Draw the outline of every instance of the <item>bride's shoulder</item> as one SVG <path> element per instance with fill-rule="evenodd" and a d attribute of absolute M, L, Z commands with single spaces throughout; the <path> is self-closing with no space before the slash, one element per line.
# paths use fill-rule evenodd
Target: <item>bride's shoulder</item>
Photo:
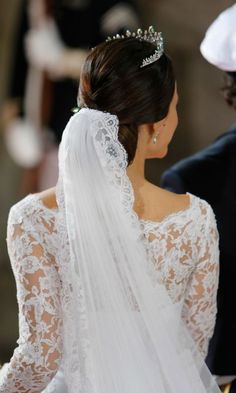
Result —
<path fill-rule="evenodd" d="M 170 216 L 174 218 L 176 217 L 180 218 L 181 216 L 183 220 L 191 218 L 192 222 L 196 225 L 196 222 L 215 221 L 215 217 L 212 209 L 208 202 L 190 193 L 182 194 L 177 194 L 161 188 L 154 186 L 153 193 L 155 199 L 156 195 L 156 204 L 159 204 L 158 208 L 162 207 L 160 216 L 163 218 Z"/>
<path fill-rule="evenodd" d="M 14 272 L 20 267 L 27 269 L 28 264 L 22 265 L 25 259 L 24 258 L 29 256 L 34 258 L 30 258 L 29 261 L 33 264 L 33 268 L 38 267 L 38 263 L 45 263 L 44 255 L 48 255 L 47 263 L 54 265 L 56 262 L 52 256 L 57 252 L 58 243 L 57 218 L 57 210 L 53 209 L 55 207 L 49 197 L 50 193 L 44 192 L 46 193 L 30 194 L 12 206 L 9 213 L 7 227 L 7 243 L 8 249 Z"/>
<path fill-rule="evenodd" d="M 8 226 L 11 226 L 19 224 L 24 228 L 28 228 L 39 227 L 42 222 L 46 223 L 50 221 L 52 223 L 54 218 L 57 207 L 55 192 L 54 188 L 35 194 L 30 194 L 22 199 L 12 206 L 9 213 L 8 222 Z"/>
<path fill-rule="evenodd" d="M 182 194 L 176 194 L 171 192 L 165 197 L 172 199 L 176 207 L 174 208 L 178 211 L 183 212 L 182 217 L 184 221 L 192 223 L 193 228 L 198 229 L 200 232 L 205 230 L 207 228 L 214 228 L 215 231 L 217 227 L 215 215 L 212 208 L 209 203 L 205 200 L 197 196 L 190 193 Z"/>
<path fill-rule="evenodd" d="M 189 194 L 177 194 L 161 188 L 157 190 L 161 198 L 168 209 L 175 211 L 188 209 L 191 203 L 191 198 Z"/>
<path fill-rule="evenodd" d="M 166 219 L 166 218 L 175 214 L 189 209 L 191 202 L 189 194 L 176 194 L 167 190 L 161 188 L 150 183 L 147 185 L 145 194 L 144 198 L 146 207 L 146 211 L 150 217 L 153 217 L 154 221 L 162 221 Z"/>
<path fill-rule="evenodd" d="M 55 209 L 59 206 L 57 206 L 56 196 L 56 192 L 55 187 L 48 189 L 41 192 L 37 194 L 36 194 L 43 205 L 49 209 Z"/>

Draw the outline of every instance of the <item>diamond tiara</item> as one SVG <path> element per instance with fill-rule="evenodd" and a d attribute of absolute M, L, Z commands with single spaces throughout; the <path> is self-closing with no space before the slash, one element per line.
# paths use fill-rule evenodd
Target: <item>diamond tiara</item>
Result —
<path fill-rule="evenodd" d="M 146 30 L 142 31 L 142 29 L 137 29 L 137 32 L 131 32 L 127 30 L 125 35 L 120 35 L 118 34 L 112 37 L 107 37 L 106 42 L 111 41 L 117 39 L 132 38 L 136 38 L 137 40 L 144 41 L 152 43 L 156 45 L 156 49 L 154 53 L 150 56 L 144 59 L 143 60 L 142 65 L 141 63 L 140 68 L 144 67 L 154 62 L 155 62 L 163 55 L 164 51 L 164 47 L 163 36 L 161 32 L 156 32 L 153 26 L 151 26 Z"/>

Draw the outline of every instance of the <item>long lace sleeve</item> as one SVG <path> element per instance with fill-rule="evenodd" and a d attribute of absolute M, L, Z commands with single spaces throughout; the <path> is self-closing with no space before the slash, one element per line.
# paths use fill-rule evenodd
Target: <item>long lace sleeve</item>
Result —
<path fill-rule="evenodd" d="M 61 355 L 61 338 L 60 295 L 60 282 L 54 257 L 45 246 L 44 239 L 52 235 L 52 222 L 46 220 L 42 217 L 31 215 L 22 216 L 22 212 L 15 205 L 10 212 L 8 223 L 8 234 L 7 238 L 9 254 L 16 282 L 19 311 L 19 335 L 18 345 L 9 363 L 0 374 L 0 393 L 39 393 L 46 387 L 57 371 Z"/>
<path fill-rule="evenodd" d="M 218 285 L 219 265 L 218 233 L 213 212 L 209 205 L 204 202 L 201 207 L 201 215 L 198 222 L 200 235 L 197 235 L 195 241 L 196 259 L 198 258 L 195 268 L 190 277 L 185 296 L 182 316 L 194 340 L 203 356 L 206 357 L 209 341 L 213 333 L 217 308 L 216 305 L 216 297 Z"/>

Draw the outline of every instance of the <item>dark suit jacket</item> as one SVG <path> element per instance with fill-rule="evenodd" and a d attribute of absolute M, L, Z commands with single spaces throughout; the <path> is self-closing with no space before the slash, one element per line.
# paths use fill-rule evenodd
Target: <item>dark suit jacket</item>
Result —
<path fill-rule="evenodd" d="M 207 359 L 207 363 L 213 374 L 220 375 L 236 375 L 236 123 L 230 130 L 221 136 L 212 144 L 208 147 L 194 155 L 181 161 L 172 167 L 163 174 L 161 182 L 163 187 L 172 191 L 179 193 L 189 192 L 198 196 L 203 199 L 207 200 L 212 207 L 214 211 L 220 236 L 220 278 L 218 294 L 218 311 L 215 329 L 213 337 L 210 343 Z"/>

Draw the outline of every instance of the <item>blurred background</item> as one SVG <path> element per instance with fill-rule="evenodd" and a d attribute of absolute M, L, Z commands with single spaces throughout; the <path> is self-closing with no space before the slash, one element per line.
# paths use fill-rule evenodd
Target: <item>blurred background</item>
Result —
<path fill-rule="evenodd" d="M 154 160 L 147 163 L 147 176 L 153 182 L 158 184 L 161 173 L 175 162 L 193 153 L 207 145 L 228 128 L 235 120 L 235 113 L 225 103 L 220 91 L 224 84 L 223 73 L 207 63 L 201 56 L 199 50 L 199 45 L 208 26 L 222 10 L 232 5 L 235 1 L 225 0 L 210 0 L 206 1 L 184 0 L 135 0 L 133 8 L 133 14 L 127 9 L 127 25 L 131 27 L 137 24 L 142 27 L 152 25 L 164 33 L 165 45 L 174 62 L 176 71 L 179 95 L 179 125 L 167 157 L 158 161 Z M 6 147 L 6 119 L 3 109 L 9 97 L 9 92 L 12 88 L 12 82 L 20 84 L 22 80 L 22 74 L 20 68 L 20 59 L 16 54 L 19 39 L 22 9 L 26 2 L 18 0 L 1 0 L 0 5 L 0 159 L 0 292 L 0 363 L 7 361 L 16 345 L 17 333 L 17 305 L 15 295 L 15 284 L 8 259 L 5 239 L 6 235 L 7 218 L 10 206 L 15 203 L 27 193 L 36 191 L 45 185 L 50 185 L 50 180 L 40 179 L 40 186 L 36 185 L 35 181 L 38 171 L 30 172 L 16 162 Z M 74 70 L 74 64 L 87 53 L 82 52 L 71 58 L 68 71 L 73 81 L 73 88 L 76 93 L 77 81 L 78 76 Z M 48 138 L 47 145 L 56 146 L 60 136 L 56 133 Z M 91 33 L 94 27 L 95 7 L 93 16 L 88 17 L 86 23 Z M 68 105 L 76 106 L 76 94 L 70 94 L 71 100 Z M 57 69 L 57 75 L 51 79 L 60 81 L 62 71 Z M 85 43 L 82 29 L 80 33 L 81 41 L 81 47 L 85 48 Z M 76 8 L 76 1 L 68 0 L 71 10 Z M 56 163 L 50 164 L 55 150 L 49 149 L 52 154 L 49 158 L 49 169 Z M 79 0 L 80 6 L 85 7 L 86 0 Z M 97 0 L 97 4 L 102 4 L 104 0 Z M 89 44 L 93 45 L 92 37 Z M 41 0 L 32 0 L 34 3 Z"/>

